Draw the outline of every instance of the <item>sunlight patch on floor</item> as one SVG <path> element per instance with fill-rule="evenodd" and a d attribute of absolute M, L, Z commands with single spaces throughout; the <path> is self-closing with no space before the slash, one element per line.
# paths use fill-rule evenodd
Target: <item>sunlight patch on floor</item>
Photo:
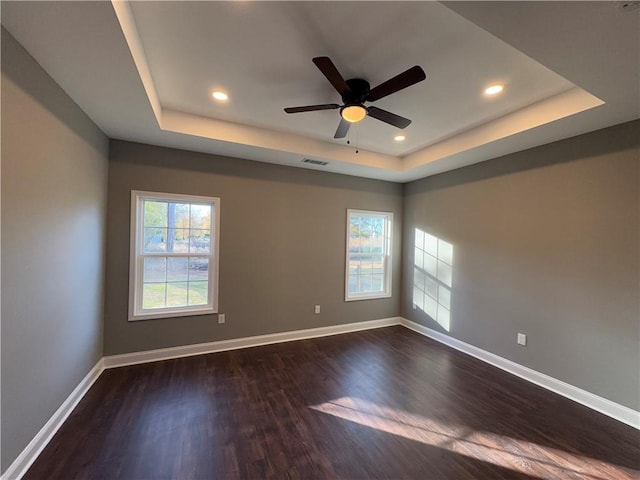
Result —
<path fill-rule="evenodd" d="M 616 473 L 616 478 L 632 480 L 636 478 L 617 466 L 601 461 L 594 465 L 592 459 L 553 448 L 488 432 L 478 431 L 462 426 L 447 425 L 442 422 L 400 410 L 377 405 L 368 401 L 351 397 L 344 397 L 310 407 L 317 411 L 385 432 L 458 454 L 542 479 L 554 480 L 562 478 L 582 478 L 588 480 L 610 480 L 612 471 Z"/>

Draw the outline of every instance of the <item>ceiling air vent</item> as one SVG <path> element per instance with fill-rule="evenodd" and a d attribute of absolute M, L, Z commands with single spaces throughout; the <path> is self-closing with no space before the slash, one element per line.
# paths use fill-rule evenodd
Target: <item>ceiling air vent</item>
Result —
<path fill-rule="evenodd" d="M 639 9 L 640 5 L 640 1 L 619 1 L 618 4 L 620 9 L 624 11 L 631 11 Z"/>
<path fill-rule="evenodd" d="M 318 160 L 307 158 L 305 158 L 301 161 L 304 163 L 312 164 L 314 165 L 325 166 L 329 164 L 329 162 L 325 161 Z"/>

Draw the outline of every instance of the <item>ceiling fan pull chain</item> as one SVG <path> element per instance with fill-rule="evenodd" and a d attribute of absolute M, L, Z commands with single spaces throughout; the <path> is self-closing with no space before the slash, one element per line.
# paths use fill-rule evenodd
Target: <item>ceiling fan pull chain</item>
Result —
<path fill-rule="evenodd" d="M 356 148 L 355 153 L 358 154 L 359 152 L 358 148 L 359 144 L 359 124 L 356 124 Z"/>

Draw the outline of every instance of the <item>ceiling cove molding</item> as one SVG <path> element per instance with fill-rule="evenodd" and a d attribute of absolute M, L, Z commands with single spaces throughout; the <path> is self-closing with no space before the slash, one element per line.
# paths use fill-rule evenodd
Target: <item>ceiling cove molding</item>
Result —
<path fill-rule="evenodd" d="M 130 51 L 139 76 L 154 114 L 158 126 L 161 126 L 161 119 L 162 109 L 151 74 L 147 61 L 139 34 L 128 1 L 118 0 L 112 0 L 111 3 Z"/>
<path fill-rule="evenodd" d="M 294 134 L 224 121 L 166 109 L 162 109 L 161 122 L 161 130 L 178 133 L 272 150 L 286 152 L 314 158 L 348 163 L 394 171 L 400 171 L 402 167 L 401 160 L 395 157 L 374 152 L 361 150 L 356 155 L 354 147 L 326 142 Z"/>
<path fill-rule="evenodd" d="M 221 142 L 252 147 L 263 151 L 282 152 L 334 162 L 395 172 L 399 174 L 427 166 L 431 169 L 445 160 L 510 136 L 541 126 L 604 104 L 603 100 L 578 87 L 571 88 L 496 119 L 456 134 L 439 142 L 423 147 L 403 157 L 399 157 L 360 149 L 356 156 L 354 147 L 255 126 L 245 125 L 163 108 L 160 103 L 133 15 L 128 1 L 112 0 L 111 3 L 133 59 L 140 79 L 159 128 L 164 131 Z M 483 159 L 476 159 L 472 164 Z M 269 155 L 263 161 L 268 161 Z"/>
<path fill-rule="evenodd" d="M 578 87 L 574 87 L 492 121 L 468 130 L 408 155 L 403 158 L 403 172 L 429 163 L 444 159 L 451 156 L 501 139 L 581 112 L 604 104 L 604 101 Z"/>

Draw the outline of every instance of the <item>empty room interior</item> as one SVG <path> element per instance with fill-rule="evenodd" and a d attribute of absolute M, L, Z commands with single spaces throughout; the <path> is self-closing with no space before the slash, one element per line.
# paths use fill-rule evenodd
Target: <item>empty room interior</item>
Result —
<path fill-rule="evenodd" d="M 471 2 L 51 1 L 1 1 L 1 480 L 39 479 L 571 479 L 604 480 L 640 478 L 640 1 Z"/>

